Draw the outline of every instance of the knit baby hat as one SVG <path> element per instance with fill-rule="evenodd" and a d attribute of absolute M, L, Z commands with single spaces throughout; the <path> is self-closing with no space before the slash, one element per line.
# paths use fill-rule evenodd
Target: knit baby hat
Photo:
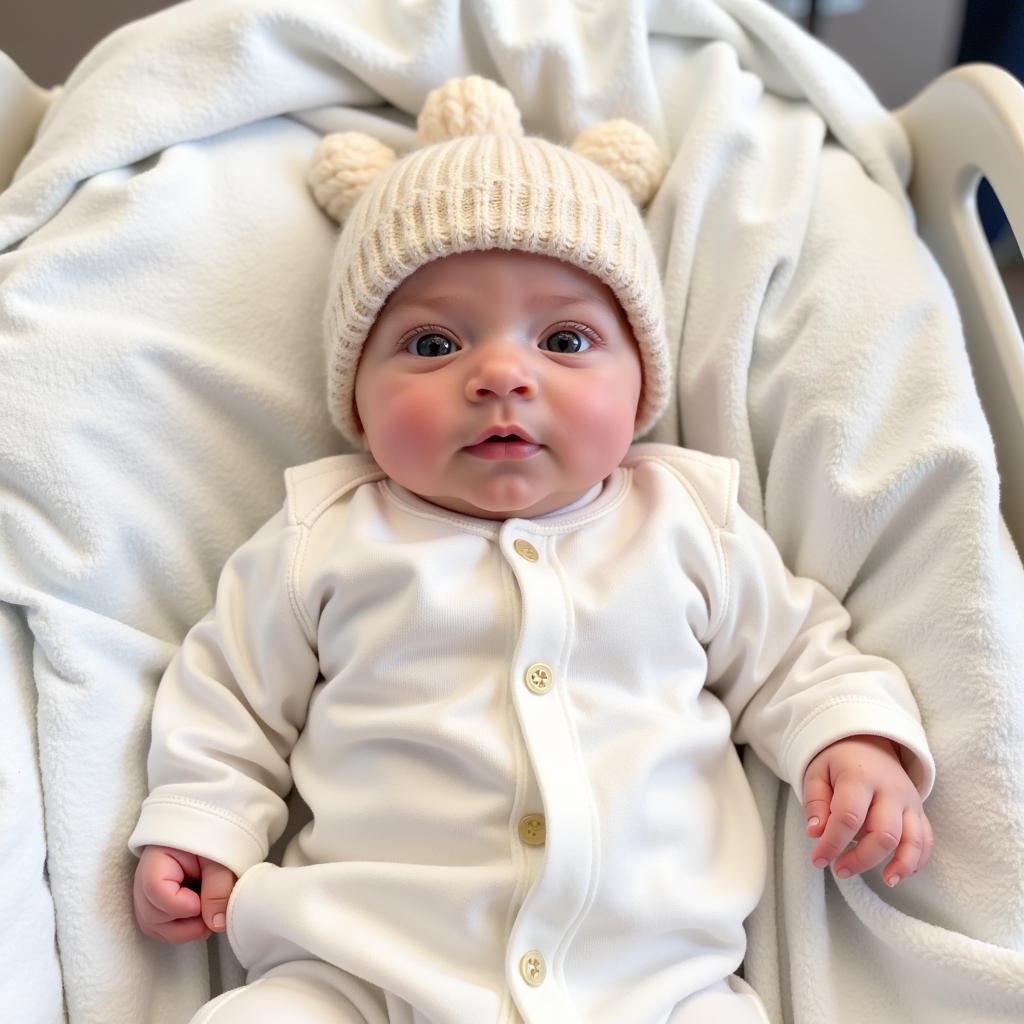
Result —
<path fill-rule="evenodd" d="M 492 81 L 474 76 L 450 80 L 429 94 L 417 121 L 419 147 L 400 159 L 384 144 L 358 131 L 327 135 L 316 148 L 307 179 L 319 205 L 343 226 L 331 269 L 324 325 L 328 362 L 328 397 L 332 420 L 343 435 L 358 445 L 361 441 L 355 409 L 355 374 L 364 342 L 386 299 L 403 280 L 429 261 L 458 253 L 498 249 L 552 256 L 576 266 L 610 286 L 628 318 L 640 351 L 643 383 L 635 437 L 650 429 L 667 407 L 671 377 L 663 317 L 663 298 L 656 259 L 638 209 L 652 197 L 665 173 L 665 162 L 654 140 L 641 127 L 620 118 L 585 129 L 568 148 L 524 134 L 512 94 Z"/>

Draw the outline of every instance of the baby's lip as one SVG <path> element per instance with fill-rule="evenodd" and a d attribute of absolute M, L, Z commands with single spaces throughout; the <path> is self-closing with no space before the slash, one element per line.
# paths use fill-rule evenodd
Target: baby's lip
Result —
<path fill-rule="evenodd" d="M 468 447 L 474 447 L 486 441 L 493 436 L 504 438 L 514 435 L 520 440 L 532 444 L 537 444 L 534 438 L 518 424 L 499 424 L 491 427 L 481 433 Z"/>
<path fill-rule="evenodd" d="M 468 456 L 488 461 L 497 461 L 501 462 L 526 460 L 536 456 L 544 447 L 535 441 L 530 434 L 516 423 L 493 425 L 479 435 L 474 443 L 466 446 L 463 450 Z"/>

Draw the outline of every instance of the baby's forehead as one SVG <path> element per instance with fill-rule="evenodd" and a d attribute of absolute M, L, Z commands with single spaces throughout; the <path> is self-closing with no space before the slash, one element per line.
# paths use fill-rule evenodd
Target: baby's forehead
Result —
<path fill-rule="evenodd" d="M 494 249 L 455 254 L 436 259 L 418 268 L 393 291 L 384 308 L 428 300 L 441 302 L 445 297 L 476 296 L 511 292 L 529 301 L 586 302 L 617 308 L 618 302 L 612 290 L 598 278 L 576 266 L 553 257 L 527 252 Z"/>

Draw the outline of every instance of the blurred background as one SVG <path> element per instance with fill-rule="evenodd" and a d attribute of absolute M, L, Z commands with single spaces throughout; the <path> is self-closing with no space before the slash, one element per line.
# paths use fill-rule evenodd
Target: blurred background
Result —
<path fill-rule="evenodd" d="M 978 9 L 975 21 L 999 21 L 998 9 L 1024 8 L 1020 0 L 826 0 L 771 0 L 774 6 L 801 23 L 860 70 L 887 107 L 901 105 L 933 77 L 956 62 L 969 7 Z M 0 46 L 35 82 L 46 87 L 63 81 L 76 63 L 95 43 L 121 25 L 172 4 L 151 0 L 4 0 L 0 5 Z"/>
<path fill-rule="evenodd" d="M 1024 8 L 1019 0 L 820 0 L 771 0 L 774 6 L 801 23 L 860 70 L 887 107 L 900 106 L 936 75 L 956 62 L 969 8 L 978 8 L 976 21 L 1001 20 L 992 13 L 1001 8 Z M 95 43 L 121 25 L 172 4 L 152 0 L 5 0 L 0 5 L 0 46 L 35 82 L 46 87 L 64 81 L 75 64 Z"/>
<path fill-rule="evenodd" d="M 887 108 L 896 108 L 911 99 L 925 84 L 956 63 L 991 61 L 1024 80 L 1024 0 L 761 0 L 774 5 L 850 62 L 864 77 Z M 64 81 L 79 59 L 96 43 L 119 26 L 171 5 L 159 0 L 0 0 L 0 47 L 39 85 L 50 86 Z M 1019 250 L 990 189 L 983 183 L 979 196 L 979 210 L 984 228 L 1010 289 L 1019 320 L 1024 320 L 1024 268 Z"/>

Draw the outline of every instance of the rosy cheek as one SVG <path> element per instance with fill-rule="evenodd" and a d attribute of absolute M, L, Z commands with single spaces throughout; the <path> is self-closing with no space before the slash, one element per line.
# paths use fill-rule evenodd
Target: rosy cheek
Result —
<path fill-rule="evenodd" d="M 634 429 L 636 406 L 629 388 L 622 380 L 608 382 L 601 386 L 592 387 L 586 394 L 577 396 L 574 402 L 573 420 L 582 436 L 587 438 L 587 445 L 599 459 L 602 453 L 624 452 L 631 442 Z"/>
<path fill-rule="evenodd" d="M 439 450 L 446 435 L 445 426 L 436 394 L 430 389 L 422 387 L 405 387 L 383 392 L 377 396 L 381 399 L 375 412 L 373 429 L 370 438 L 371 449 L 384 469 L 401 466 L 407 471 Z"/>

